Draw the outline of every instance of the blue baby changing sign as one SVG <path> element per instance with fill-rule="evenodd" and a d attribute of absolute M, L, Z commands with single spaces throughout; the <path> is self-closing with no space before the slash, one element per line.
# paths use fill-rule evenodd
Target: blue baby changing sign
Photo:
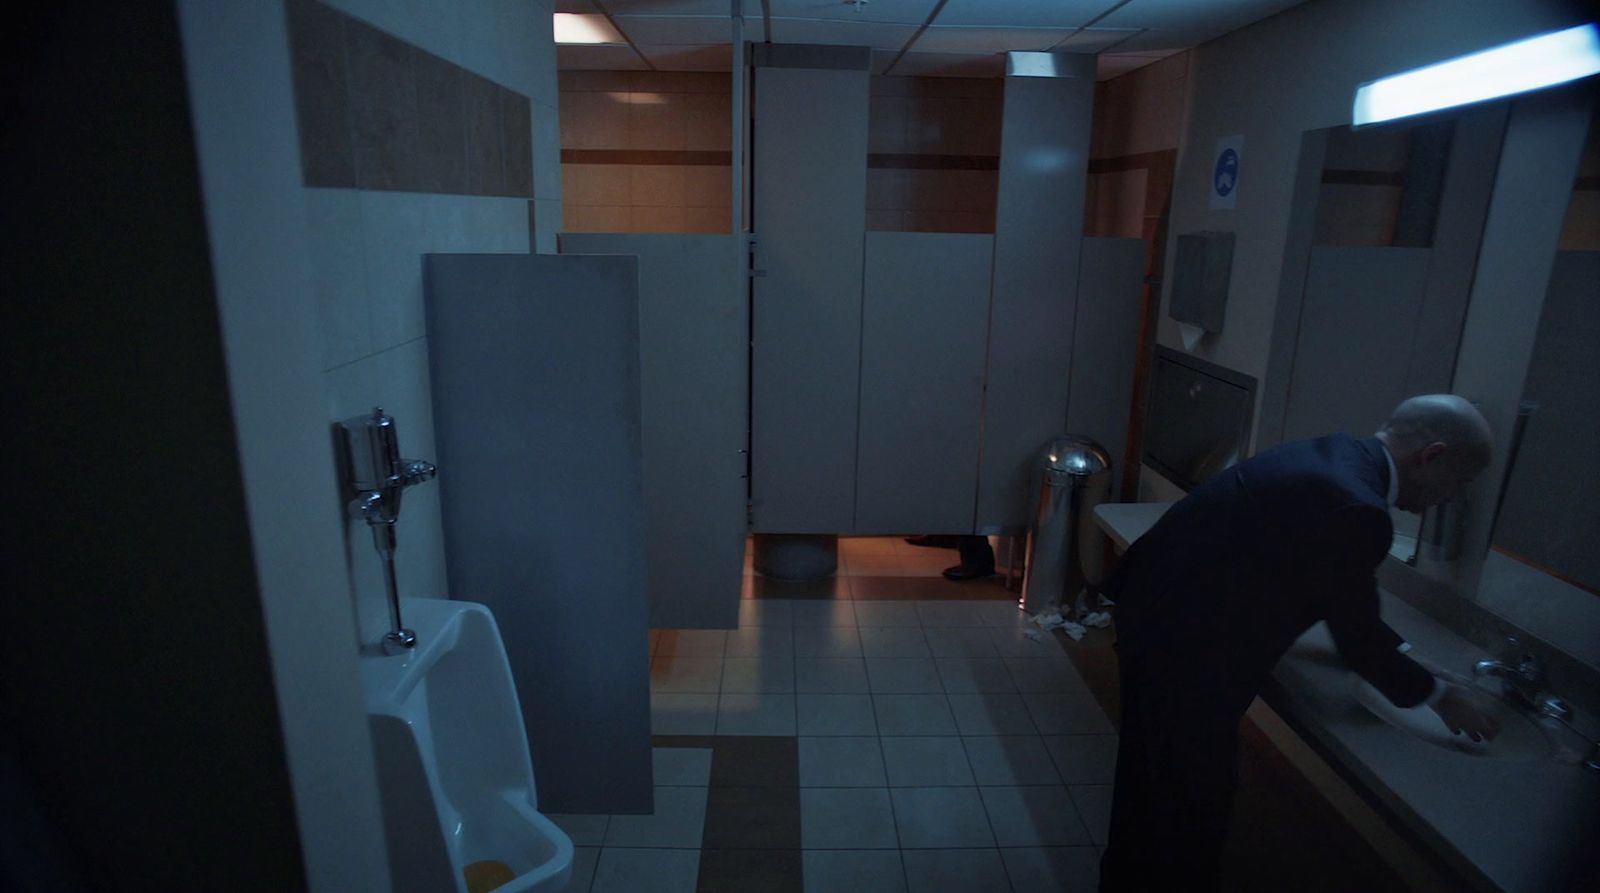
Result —
<path fill-rule="evenodd" d="M 1211 209 L 1232 209 L 1236 207 L 1236 203 L 1240 165 L 1240 152 L 1242 148 L 1242 134 L 1219 139 L 1212 174 L 1210 205 Z"/>

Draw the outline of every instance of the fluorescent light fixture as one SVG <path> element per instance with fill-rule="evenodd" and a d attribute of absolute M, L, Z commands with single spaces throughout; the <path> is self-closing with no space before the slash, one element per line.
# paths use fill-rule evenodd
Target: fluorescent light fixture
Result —
<path fill-rule="evenodd" d="M 1354 96 L 1353 124 L 1358 126 L 1411 116 L 1561 84 L 1600 72 L 1600 29 L 1592 23 L 1525 39 L 1360 85 Z"/>
<path fill-rule="evenodd" d="M 623 45 L 627 42 L 605 16 L 592 14 L 554 13 L 554 41 L 558 44 Z"/>

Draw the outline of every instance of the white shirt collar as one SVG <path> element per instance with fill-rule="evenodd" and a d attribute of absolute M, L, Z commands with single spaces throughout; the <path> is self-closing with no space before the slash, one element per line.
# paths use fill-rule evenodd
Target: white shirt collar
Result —
<path fill-rule="evenodd" d="M 1386 496 L 1386 500 L 1391 509 L 1395 505 L 1399 489 L 1399 478 L 1396 464 L 1386 445 L 1379 442 L 1388 467 L 1388 486 Z"/>

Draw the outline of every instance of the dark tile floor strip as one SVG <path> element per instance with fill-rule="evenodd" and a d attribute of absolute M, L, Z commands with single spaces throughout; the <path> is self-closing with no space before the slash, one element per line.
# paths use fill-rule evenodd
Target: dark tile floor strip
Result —
<path fill-rule="evenodd" d="M 711 748 L 712 758 L 697 893 L 799 893 L 803 890 L 798 745 L 797 738 L 785 736 L 654 736 L 654 746 Z"/>

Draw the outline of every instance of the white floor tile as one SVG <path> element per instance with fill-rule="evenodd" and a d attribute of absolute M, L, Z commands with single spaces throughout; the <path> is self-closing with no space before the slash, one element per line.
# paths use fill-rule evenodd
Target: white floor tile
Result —
<path fill-rule="evenodd" d="M 1034 692 L 1070 691 L 1087 693 L 1089 689 L 1070 660 L 1065 658 L 1025 658 L 1009 657 L 1004 659 L 1019 691 Z"/>
<path fill-rule="evenodd" d="M 802 627 L 851 627 L 857 625 L 851 600 L 840 599 L 795 599 L 790 601 L 793 625 L 798 629 Z"/>
<path fill-rule="evenodd" d="M 1061 784 L 1061 778 L 1042 739 L 1036 735 L 963 737 L 963 742 L 975 779 L 979 785 L 1004 786 L 1046 784 Z"/>
<path fill-rule="evenodd" d="M 605 837 L 605 847 L 662 848 L 699 849 L 703 837 L 708 788 L 702 787 L 665 787 L 657 785 L 654 792 L 654 812 L 649 815 L 612 815 Z"/>
<path fill-rule="evenodd" d="M 795 694 L 759 693 L 755 694 L 727 693 L 720 695 L 715 735 L 785 735 L 792 736 L 796 734 L 796 711 Z"/>
<path fill-rule="evenodd" d="M 949 600 L 914 602 L 916 611 L 923 627 L 969 627 L 980 628 L 985 626 L 984 615 L 979 609 L 980 603 L 971 601 Z"/>
<path fill-rule="evenodd" d="M 782 599 L 741 599 L 740 603 L 738 624 L 741 629 L 763 627 L 793 627 L 793 613 L 790 601 Z"/>
<path fill-rule="evenodd" d="M 970 786 L 975 783 L 961 739 L 953 736 L 932 736 L 928 737 L 889 737 L 880 739 L 889 786 L 898 787 Z"/>
<path fill-rule="evenodd" d="M 642 849 L 607 847 L 601 851 L 590 893 L 694 893 L 697 885 L 700 854 L 698 850 L 667 849 Z"/>
<path fill-rule="evenodd" d="M 718 694 L 686 694 L 651 692 L 651 731 L 657 735 L 709 735 L 715 733 L 718 704 Z"/>
<path fill-rule="evenodd" d="M 884 760 L 879 738 L 875 736 L 849 737 L 813 737 L 801 736 L 797 740 L 800 787 L 884 787 L 887 783 L 884 766 Z"/>
<path fill-rule="evenodd" d="M 824 626 L 808 627 L 796 626 L 794 630 L 794 653 L 797 658 L 861 658 L 862 654 L 860 635 L 856 627 L 846 626 L 838 627 Z"/>
<path fill-rule="evenodd" d="M 669 654 L 658 654 L 651 662 L 650 686 L 652 691 L 668 693 L 716 693 L 719 689 L 722 666 L 722 657 L 688 657 Z"/>
<path fill-rule="evenodd" d="M 945 691 L 949 693 L 1006 692 L 1016 691 L 1015 684 L 1002 659 L 994 658 L 934 658 Z"/>
<path fill-rule="evenodd" d="M 603 842 L 606 829 L 610 817 L 606 815 L 592 814 L 547 814 L 547 817 L 567 834 L 575 846 L 600 846 Z"/>
<path fill-rule="evenodd" d="M 710 748 L 699 748 L 655 747 L 652 752 L 654 785 L 659 786 L 689 787 L 698 786 L 703 787 L 709 784 L 712 753 Z"/>
<path fill-rule="evenodd" d="M 802 835 L 802 844 L 804 849 L 895 849 L 898 845 L 894 813 L 887 788 L 802 788 L 800 792 Z"/>
<path fill-rule="evenodd" d="M 933 656 L 937 658 L 959 657 L 994 658 L 999 656 L 987 627 L 931 627 L 924 629 L 924 635 Z"/>
<path fill-rule="evenodd" d="M 660 631 L 655 653 L 659 655 L 664 654 L 673 654 L 683 657 L 723 657 L 726 635 L 726 630 L 681 630 L 665 629 Z"/>
<path fill-rule="evenodd" d="M 1075 846 L 1092 844 L 1090 834 L 1080 819 L 1072 797 L 1064 785 L 1048 786 L 1015 786 L 983 787 L 980 791 L 998 846 Z"/>
<path fill-rule="evenodd" d="M 1021 696 L 1014 692 L 988 692 L 982 693 L 949 695 L 949 701 L 959 732 L 963 735 L 981 736 L 988 735 L 1023 735 L 1038 734 L 1035 724 Z"/>
<path fill-rule="evenodd" d="M 596 846 L 575 846 L 574 851 L 572 875 L 566 889 L 572 893 L 588 893 L 591 887 L 601 849 Z"/>
<path fill-rule="evenodd" d="M 1045 744 L 1054 761 L 1063 781 L 1069 784 L 1111 784 L 1114 780 L 1118 739 L 1117 735 L 1053 735 L 1045 737 Z"/>
<path fill-rule="evenodd" d="M 931 658 L 869 658 L 864 659 L 870 691 L 876 694 L 938 694 L 944 691 L 936 666 Z"/>
<path fill-rule="evenodd" d="M 1001 852 L 1014 893 L 1093 893 L 1098 889 L 1099 875 L 1099 854 L 1094 847 L 1051 847 L 1047 848 L 1005 848 Z"/>
<path fill-rule="evenodd" d="M 804 693 L 828 693 L 832 694 L 865 693 L 870 691 L 864 661 L 860 658 L 795 658 L 796 691 Z"/>
<path fill-rule="evenodd" d="M 898 850 L 806 850 L 803 855 L 803 893 L 906 893 L 907 889 L 901 855 Z"/>
<path fill-rule="evenodd" d="M 723 674 L 720 687 L 723 693 L 758 693 L 763 692 L 792 693 L 795 689 L 794 659 L 786 656 L 780 657 L 763 656 L 758 658 L 724 658 L 723 663 Z"/>
<path fill-rule="evenodd" d="M 865 694 L 816 694 L 802 693 L 796 695 L 798 734 L 805 736 L 849 736 L 878 735 L 878 728 L 872 698 Z"/>
<path fill-rule="evenodd" d="M 958 732 L 945 695 L 883 694 L 872 696 L 879 734 L 887 736 L 904 736 L 953 735 Z"/>
<path fill-rule="evenodd" d="M 861 627 L 860 634 L 863 656 L 870 658 L 930 658 L 931 654 L 921 629 L 916 627 Z"/>
<path fill-rule="evenodd" d="M 770 657 L 775 658 L 792 658 L 794 653 L 792 626 L 759 626 L 738 629 L 727 633 L 725 657 L 732 658 Z"/>
<path fill-rule="evenodd" d="M 994 847 L 995 843 L 977 787 L 931 787 L 927 788 L 890 788 L 901 848 L 935 848 Z M 913 882 L 913 889 L 921 889 Z"/>
<path fill-rule="evenodd" d="M 857 600 L 854 604 L 858 625 L 862 627 L 907 627 L 916 628 L 922 625 L 914 603 L 906 601 Z"/>
<path fill-rule="evenodd" d="M 905 868 L 909 889 L 923 893 L 1010 893 L 1011 888 L 999 850 L 988 848 L 984 849 L 910 850 L 903 852 Z"/>
<path fill-rule="evenodd" d="M 997 627 L 991 628 L 991 638 L 999 654 L 1004 657 L 1038 657 L 1061 658 L 1065 653 L 1053 633 L 1043 633 L 1038 641 L 1027 636 L 1028 631 L 1038 631 L 1030 626 L 1025 628 Z"/>
<path fill-rule="evenodd" d="M 1040 732 L 1047 735 L 1068 734 L 1109 734 L 1115 731 L 1098 704 L 1090 694 L 1075 692 L 1029 692 L 1021 695 Z"/>

